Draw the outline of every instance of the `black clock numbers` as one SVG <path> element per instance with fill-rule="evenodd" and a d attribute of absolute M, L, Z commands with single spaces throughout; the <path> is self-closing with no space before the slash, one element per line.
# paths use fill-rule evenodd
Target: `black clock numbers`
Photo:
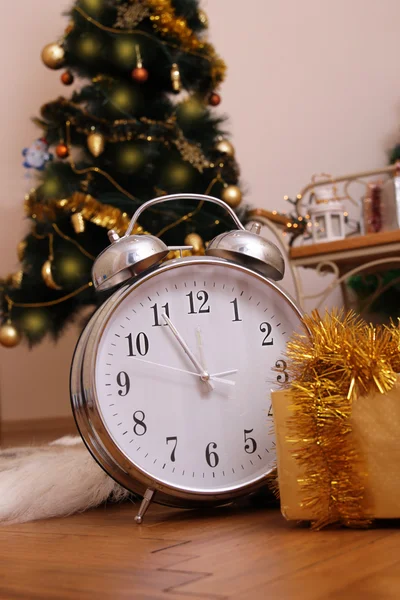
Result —
<path fill-rule="evenodd" d="M 140 436 L 144 436 L 147 431 L 147 426 L 145 422 L 145 414 L 142 410 L 138 410 L 134 412 L 133 417 L 134 424 L 133 429 L 135 435 Z"/>
<path fill-rule="evenodd" d="M 260 324 L 259 328 L 261 332 L 266 334 L 263 338 L 262 342 L 262 346 L 271 346 L 274 344 L 274 340 L 271 336 L 272 331 L 272 327 L 271 324 L 266 321 L 265 321 Z"/>
<path fill-rule="evenodd" d="M 170 457 L 171 462 L 175 462 L 176 458 L 176 451 L 178 439 L 176 436 L 172 436 L 170 437 L 166 437 L 166 443 L 168 446 L 171 441 L 172 443 L 172 449 Z"/>
<path fill-rule="evenodd" d="M 118 385 L 121 389 L 118 390 L 118 395 L 121 396 L 125 396 L 129 393 L 130 387 L 130 379 L 127 373 L 123 371 L 122 371 L 117 374 L 116 380 Z"/>
<path fill-rule="evenodd" d="M 149 350 L 149 340 L 147 336 L 144 332 L 139 332 L 134 340 L 131 333 L 124 339 L 128 339 L 128 356 L 134 357 L 138 354 L 141 356 L 145 356 Z"/>
<path fill-rule="evenodd" d="M 254 438 L 253 438 L 248 434 L 252 433 L 254 429 L 244 430 L 244 431 L 244 448 L 245 452 L 249 454 L 253 454 L 257 449 L 257 444 Z"/>
<path fill-rule="evenodd" d="M 167 324 L 162 318 L 162 314 L 165 314 L 170 319 L 169 304 L 168 302 L 162 306 L 163 311 L 160 316 L 159 308 L 157 303 L 152 306 L 151 308 L 153 311 L 153 317 L 154 321 L 152 325 L 152 327 L 159 327 L 163 325 L 166 326 Z"/>
<path fill-rule="evenodd" d="M 234 300 L 229 303 L 233 305 L 234 319 L 233 317 L 232 322 L 238 322 L 242 321 L 242 320 L 239 315 L 238 303 L 238 299 L 236 297 Z"/>
<path fill-rule="evenodd" d="M 195 296 L 193 291 L 186 295 L 189 300 L 189 310 L 188 314 L 199 314 L 210 313 L 209 296 L 208 292 L 204 290 L 199 290 Z"/>
<path fill-rule="evenodd" d="M 279 359 L 278 361 L 277 359 L 275 366 L 275 370 L 277 373 L 277 382 L 282 383 L 287 383 L 289 379 L 289 375 L 287 371 L 287 364 L 285 360 Z"/>
<path fill-rule="evenodd" d="M 219 457 L 217 453 L 215 451 L 218 445 L 214 442 L 210 442 L 207 446 L 205 451 L 205 455 L 206 461 L 209 466 L 209 467 L 214 468 L 219 464 Z"/>

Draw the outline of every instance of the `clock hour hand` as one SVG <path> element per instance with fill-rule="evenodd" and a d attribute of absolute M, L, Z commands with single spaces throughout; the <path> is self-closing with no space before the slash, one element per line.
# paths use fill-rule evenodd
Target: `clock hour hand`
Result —
<path fill-rule="evenodd" d="M 210 377 L 208 373 L 204 369 L 200 362 L 192 352 L 167 315 L 163 314 L 162 316 L 168 326 L 184 351 L 187 355 L 190 360 L 197 370 L 199 375 L 201 379 L 205 382 L 209 381 Z"/>
<path fill-rule="evenodd" d="M 207 369 L 205 360 L 203 344 L 202 339 L 201 329 L 198 327 L 196 330 L 196 335 L 198 350 L 199 350 L 200 360 L 202 367 L 205 372 L 208 372 Z M 207 383 L 211 389 L 214 389 L 214 387 L 210 380 L 211 379 L 211 375 L 209 380 L 208 378 Z"/>

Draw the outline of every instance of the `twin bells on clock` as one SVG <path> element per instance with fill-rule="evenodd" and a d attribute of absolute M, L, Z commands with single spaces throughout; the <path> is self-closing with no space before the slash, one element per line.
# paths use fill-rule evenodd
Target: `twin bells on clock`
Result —
<path fill-rule="evenodd" d="M 206 255 L 230 260 L 259 272 L 265 276 L 276 281 L 282 279 L 284 274 L 284 262 L 282 254 L 276 245 L 260 236 L 260 224 L 254 223 L 248 231 L 242 224 L 232 209 L 220 199 L 210 196 L 198 194 L 174 194 L 155 198 L 143 204 L 134 214 L 125 235 L 121 237 L 113 230 L 109 231 L 109 237 L 111 244 L 99 255 L 94 264 L 92 274 L 95 288 L 99 291 L 110 289 L 146 271 L 161 262 L 171 250 L 178 250 L 191 249 L 191 246 L 168 247 L 161 239 L 149 234 L 130 234 L 143 211 L 157 204 L 170 201 L 183 200 L 194 200 L 211 202 L 224 208 L 229 214 L 237 227 L 237 229 L 220 234 L 209 243 L 205 251 Z"/>

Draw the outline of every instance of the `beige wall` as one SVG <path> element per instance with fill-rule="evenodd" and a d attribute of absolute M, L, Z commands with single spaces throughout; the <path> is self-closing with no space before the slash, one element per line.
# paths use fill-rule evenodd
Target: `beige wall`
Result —
<path fill-rule="evenodd" d="M 378 167 L 386 162 L 386 150 L 396 138 L 400 116 L 400 83 L 398 61 L 400 3 L 395 0 L 249 0 L 245 3 L 232 0 L 209 0 L 205 5 L 210 18 L 212 39 L 229 66 L 229 77 L 222 89 L 223 102 L 221 107 L 231 118 L 231 128 L 250 202 L 259 206 L 284 210 L 283 194 L 296 194 L 314 172 L 327 171 L 337 174 Z M 40 62 L 40 51 L 44 44 L 57 38 L 66 22 L 60 15 L 71 3 L 64 0 L 17 0 L 2 11 L 1 61 L 2 89 L 0 96 L 0 129 L 1 207 L 0 233 L 2 241 L 1 274 L 16 268 L 15 248 L 25 228 L 22 206 L 23 196 L 29 185 L 21 165 L 21 149 L 30 143 L 38 133 L 29 120 L 42 103 L 66 91 L 59 83 L 58 73 L 45 69 Z M 0 349 L 1 397 L 3 420 L 69 415 L 68 370 L 78 330 L 72 329 L 56 346 L 48 342 L 31 352 L 22 347 L 11 350 Z"/>

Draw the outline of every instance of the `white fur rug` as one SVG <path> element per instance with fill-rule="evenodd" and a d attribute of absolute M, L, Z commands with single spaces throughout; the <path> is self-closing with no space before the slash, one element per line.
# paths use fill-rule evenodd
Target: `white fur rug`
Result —
<path fill-rule="evenodd" d="M 94 507 L 108 500 L 121 501 L 128 498 L 129 492 L 113 481 L 96 463 L 84 445 L 80 437 L 65 436 L 45 446 L 35 447 L 23 447 L 0 450 L 0 524 L 20 523 L 33 520 L 59 516 L 64 516 L 77 512 L 82 512 L 89 508 Z"/>

